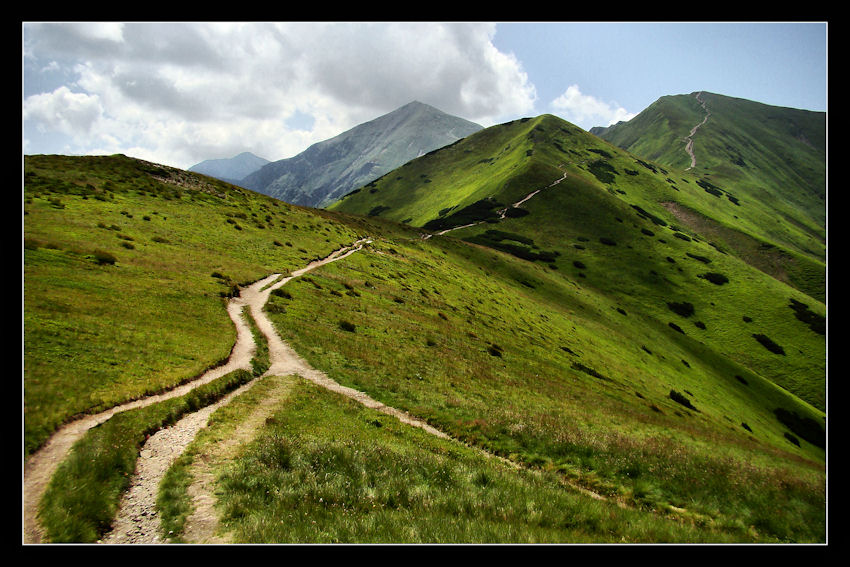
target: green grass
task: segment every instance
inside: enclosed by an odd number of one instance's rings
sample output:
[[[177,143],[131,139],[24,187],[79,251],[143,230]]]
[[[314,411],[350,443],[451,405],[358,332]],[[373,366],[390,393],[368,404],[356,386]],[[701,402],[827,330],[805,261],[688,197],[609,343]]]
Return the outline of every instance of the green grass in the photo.
[[[516,470],[451,441],[441,440],[295,377],[295,384],[256,439],[246,446],[240,455],[219,469],[219,504],[223,530],[231,534],[235,543],[495,543],[752,541],[747,531],[724,531],[638,510],[621,509],[614,503],[599,502],[564,487],[557,473]]]
[[[224,309],[226,297],[237,285],[249,283],[275,272],[285,273],[358,238],[348,227],[311,212],[212,179],[175,170],[164,173],[158,166],[120,156],[102,157],[26,156],[24,196],[24,392],[25,454],[31,453],[60,425],[78,414],[94,412],[186,382],[228,357],[236,332]],[[97,249],[115,256],[115,264],[99,264],[94,255]],[[172,176],[169,184],[158,179],[166,174]]]
[[[410,162],[410,173],[433,171],[431,189],[454,180],[466,187],[452,203],[435,190],[417,223],[450,214],[495,189],[498,201],[509,203],[561,176],[558,163],[578,152],[565,181],[522,205],[529,214],[421,240],[419,230],[386,221],[400,213],[401,199],[375,218],[297,208],[223,183],[127,158],[27,157],[25,163],[24,454],[32,452],[63,421],[187,381],[226,357],[236,337],[224,303],[241,285],[277,272],[288,273],[366,234],[375,239],[366,249],[293,280],[270,298],[266,310],[279,332],[311,364],[339,382],[422,418],[460,441],[520,463],[520,472],[480,458],[456,443],[440,441],[304,385],[219,479],[226,525],[242,541],[374,541],[379,531],[385,541],[825,541],[825,451],[803,428],[825,425],[825,337],[817,331],[825,305],[725,253],[656,204],[675,192],[659,170],[654,173],[605,144],[567,143],[580,133],[547,118],[510,124],[516,145],[496,137],[478,137],[472,150],[461,142],[427,157],[455,155],[493,183],[476,186],[474,176]],[[166,479],[160,501],[167,529],[179,534],[190,509],[185,494],[192,457],[242,418],[254,397],[219,414],[228,426],[204,438]],[[109,513],[109,503],[70,516],[55,533],[62,541],[92,537]],[[569,492],[562,484],[576,483],[627,504],[626,510]],[[103,452],[94,470],[127,471],[124,449]],[[121,444],[130,455],[138,426],[119,422]],[[49,499],[74,498],[73,482],[61,481]],[[769,336],[786,354],[769,352],[753,335]],[[122,484],[110,479],[103,497],[114,503]],[[254,375],[268,367],[268,353],[260,346]],[[697,410],[689,410],[669,397],[672,390],[686,396]],[[729,277],[722,286],[701,277],[710,271]],[[674,507],[685,509],[685,524],[668,520]],[[388,195],[392,179],[385,175],[374,195]],[[692,304],[693,312],[674,313],[667,304]],[[438,491],[441,474],[452,480],[451,490]],[[114,263],[98,261],[96,249],[116,257]],[[697,187],[689,188],[698,198],[718,199]]]
[[[359,254],[310,275],[322,288],[296,280],[287,286],[292,299],[272,298],[271,303],[285,305],[286,313],[271,316],[281,334],[309,361],[341,383],[360,389],[389,405],[405,409],[458,438],[531,466],[557,472],[600,492],[626,499],[636,506],[677,507],[712,517],[723,526],[769,524],[763,537],[815,542],[823,537],[824,517],[823,451],[813,445],[792,446],[783,435],[787,431],[771,412],[773,407],[790,405],[817,417],[817,412],[753,373],[687,338],[678,339],[643,320],[635,325],[602,296],[585,289],[567,294],[559,274],[500,254],[445,241],[408,242],[398,239],[374,247],[383,254]],[[692,391],[699,414],[688,411],[667,396],[672,389]],[[329,291],[352,285],[360,295],[339,297]],[[340,318],[355,324],[355,334],[338,329]],[[735,376],[747,376],[746,388]],[[520,281],[533,282],[533,292]],[[648,344],[652,355],[639,348]],[[501,356],[492,356],[493,344]]]
[[[92,543],[108,532],[117,510],[122,494],[126,491],[135,468],[139,452],[147,437],[155,432],[176,422],[184,415],[195,411],[214,402],[254,377],[249,372],[238,370],[192,390],[186,395],[145,407],[119,413],[104,423],[91,429],[81,440],[74,444],[69,455],[60,465],[51,480],[39,505],[39,519],[45,531],[45,540],[52,543]]]

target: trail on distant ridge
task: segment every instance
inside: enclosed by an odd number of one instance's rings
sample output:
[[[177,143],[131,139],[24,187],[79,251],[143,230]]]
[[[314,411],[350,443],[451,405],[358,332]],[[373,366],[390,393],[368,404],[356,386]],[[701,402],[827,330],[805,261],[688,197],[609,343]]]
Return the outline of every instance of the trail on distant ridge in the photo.
[[[700,103],[706,114],[702,121],[691,129],[689,136],[685,138],[686,143],[685,148],[691,159],[691,165],[684,171],[688,171],[696,166],[696,158],[693,149],[694,142],[693,138],[699,128],[706,123],[711,113],[707,108],[705,102],[701,98],[702,92],[698,92],[695,97]]]

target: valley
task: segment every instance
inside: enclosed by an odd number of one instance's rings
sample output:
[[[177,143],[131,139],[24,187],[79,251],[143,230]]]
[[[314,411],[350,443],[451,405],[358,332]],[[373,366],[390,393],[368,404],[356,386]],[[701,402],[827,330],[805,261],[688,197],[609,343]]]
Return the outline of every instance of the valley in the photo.
[[[826,536],[826,242],[817,189],[793,193],[749,172],[718,164],[714,141],[688,164],[640,156],[549,114],[484,128],[418,157],[358,187],[322,210],[298,206],[218,179],[126,157],[24,156],[24,542],[361,543],[723,542],[730,543],[823,542]],[[691,133],[717,140],[711,129],[734,104],[711,94],[682,101]],[[171,457],[137,479],[160,436]],[[190,422],[179,443],[166,437]],[[735,158],[749,164],[761,158],[743,152]]]

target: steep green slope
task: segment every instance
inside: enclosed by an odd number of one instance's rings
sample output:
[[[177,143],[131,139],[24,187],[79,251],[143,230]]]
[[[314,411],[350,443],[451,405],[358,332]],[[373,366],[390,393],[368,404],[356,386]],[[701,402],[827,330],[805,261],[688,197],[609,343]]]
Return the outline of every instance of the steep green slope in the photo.
[[[732,194],[741,206],[732,213],[709,209],[697,209],[703,227],[710,223],[714,229],[728,234],[729,244],[756,265],[775,276],[787,273],[798,288],[823,301],[823,291],[804,281],[812,279],[811,272],[823,271],[826,249],[826,134],[825,113],[777,107],[711,93],[702,92],[661,98],[633,119],[596,132],[616,146],[672,169],[684,170],[692,164],[685,148],[685,140],[695,126],[700,125],[693,137],[693,149],[696,166],[688,171],[692,182],[702,183],[705,190],[721,198]],[[684,224],[691,221],[693,213],[685,210],[679,218]],[[770,262],[784,265],[771,271]]]
[[[230,520],[262,516],[273,526],[285,521],[291,495],[314,514],[348,515],[354,510],[365,527],[392,516],[393,526],[411,516],[426,518],[419,529],[428,530],[455,507],[469,532],[466,541],[494,541],[495,533],[474,532],[483,521],[501,525],[499,541],[530,537],[554,541],[672,540],[817,541],[825,540],[825,414],[802,399],[808,387],[815,398],[823,339],[804,303],[822,315],[823,307],[698,240],[647,219],[628,203],[650,208],[655,196],[673,193],[662,172],[625,173],[644,166],[596,139],[591,147],[568,125],[545,118],[514,123],[516,155],[496,136],[479,147],[506,151],[489,162],[505,171],[495,196],[507,203],[562,177],[561,163],[569,176],[522,204],[529,214],[451,232],[465,238],[421,238],[422,230],[372,217],[302,209],[207,178],[124,157],[84,158],[29,156],[25,159],[24,224],[25,453],[31,451],[64,419],[181,383],[227,355],[234,335],[223,305],[234,285],[292,269],[367,234],[375,241],[366,249],[290,282],[266,307],[279,333],[316,367],[338,381],[428,421],[454,437],[547,476],[541,487],[463,457],[444,443],[424,443],[401,428],[384,428],[362,410],[325,408],[332,421],[318,431],[301,394],[293,402],[297,411],[266,422],[260,437],[235,463],[220,488],[235,495]],[[581,517],[573,520],[548,508],[541,514],[529,497],[548,499],[561,481],[585,486],[628,508],[630,513],[608,513],[603,506],[584,507],[572,497],[562,500]],[[489,495],[498,494],[500,505],[482,508],[468,499],[467,474]],[[764,333],[783,347],[786,354],[773,354],[752,337]],[[774,385],[776,367],[788,376],[796,395]],[[341,486],[358,486],[342,503],[329,497]],[[375,448],[373,442],[391,434],[398,442]],[[718,286],[705,273],[725,274],[730,280]],[[304,426],[297,445],[283,442]],[[450,491],[429,492],[443,478]],[[684,518],[699,534],[678,528]],[[482,198],[472,187],[468,201]],[[449,174],[435,167],[432,178]],[[416,469],[397,470],[398,461]],[[368,456],[352,452],[370,446]]]
[[[546,115],[486,129],[451,146],[413,161],[339,201],[329,209],[390,218],[437,230],[474,224],[448,234],[547,265],[569,280],[576,278],[615,304],[627,305],[663,326],[683,324],[666,304],[687,303],[695,306],[695,316],[688,318],[684,333],[819,407],[825,408],[825,330],[813,331],[798,319],[792,305],[804,304],[819,318],[825,317],[825,305],[753,267],[724,240],[709,231],[703,236],[692,226],[687,229],[671,211],[688,208],[719,216],[730,216],[749,204],[737,202],[734,196],[709,193],[686,174],[670,172],[616,148],[555,117]],[[763,335],[783,347],[779,355],[760,345]],[[536,191],[521,207],[507,207]],[[507,208],[504,219],[497,211]]]
[[[24,163],[24,239],[23,262],[24,288],[24,397],[25,453],[40,445],[51,431],[75,414],[105,409],[126,400],[165,389],[194,377],[227,357],[236,333],[223,305],[238,284],[254,281],[276,271],[288,271],[354,240],[351,229],[302,209],[205,177],[121,156],[98,157],[26,156]]]

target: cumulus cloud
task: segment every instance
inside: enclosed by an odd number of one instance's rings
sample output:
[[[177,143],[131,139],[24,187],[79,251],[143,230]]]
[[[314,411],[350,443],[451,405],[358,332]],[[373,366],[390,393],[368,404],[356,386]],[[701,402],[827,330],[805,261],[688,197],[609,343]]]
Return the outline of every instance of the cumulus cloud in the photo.
[[[81,154],[106,149],[185,168],[209,158],[230,157],[246,149],[272,161],[293,155],[315,143],[416,100],[484,125],[532,110],[537,94],[514,55],[499,52],[492,42],[496,27],[492,24],[411,22],[387,23],[211,23],[26,24],[24,28],[24,124],[71,135]],[[26,86],[45,83],[48,74],[62,85],[38,92],[27,91]]]
[[[564,93],[552,101],[551,105],[554,111],[561,115],[565,119],[587,129],[594,126],[608,126],[622,120],[628,120],[637,115],[614,103],[606,103],[590,95],[586,95],[581,92],[579,86],[574,84],[568,87]]]

